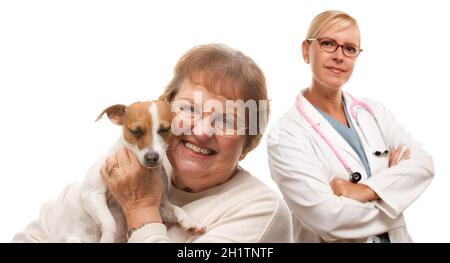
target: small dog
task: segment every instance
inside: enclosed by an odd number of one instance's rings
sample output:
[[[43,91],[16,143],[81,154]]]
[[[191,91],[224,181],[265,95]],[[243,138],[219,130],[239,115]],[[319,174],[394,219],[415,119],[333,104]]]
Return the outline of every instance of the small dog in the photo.
[[[72,186],[56,207],[49,211],[47,224],[49,229],[50,242],[68,242],[72,243],[85,242],[126,242],[126,221],[121,209],[109,193],[100,176],[100,170],[107,156],[113,155],[118,149],[127,148],[133,152],[138,158],[140,163],[147,168],[151,168],[161,174],[161,184],[162,193],[160,211],[163,222],[172,222],[180,224],[184,229],[192,234],[203,234],[206,228],[195,224],[181,208],[173,205],[168,200],[169,183],[164,169],[161,164],[166,154],[167,144],[170,135],[170,127],[173,116],[168,102],[159,100],[157,101],[137,102],[127,106],[118,104],[108,107],[98,116],[97,121],[106,113],[112,122],[123,127],[122,135],[113,147],[97,162],[91,167],[84,181]]]

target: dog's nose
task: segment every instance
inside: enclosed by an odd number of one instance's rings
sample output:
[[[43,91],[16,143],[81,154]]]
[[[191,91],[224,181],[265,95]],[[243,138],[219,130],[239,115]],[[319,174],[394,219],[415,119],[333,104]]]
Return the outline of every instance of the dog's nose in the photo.
[[[149,152],[151,153],[146,153],[144,156],[146,163],[147,163],[151,166],[153,166],[157,164],[159,159],[159,154],[156,152]]]

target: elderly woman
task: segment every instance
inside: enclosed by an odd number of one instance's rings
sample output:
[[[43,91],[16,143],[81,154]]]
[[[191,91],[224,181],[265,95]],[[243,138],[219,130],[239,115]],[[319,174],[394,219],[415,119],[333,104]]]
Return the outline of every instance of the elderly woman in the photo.
[[[384,106],[369,100],[359,100],[347,93],[343,92],[342,87],[351,77],[358,56],[361,52],[360,43],[360,33],[356,20],[347,14],[339,11],[325,11],[314,18],[302,45],[303,57],[306,63],[311,65],[312,77],[311,86],[300,92],[294,105],[282,116],[268,136],[268,152],[272,176],[280,188],[295,217],[295,237],[299,242],[411,242],[406,226],[403,214],[404,210],[414,202],[428,186],[434,174],[432,158],[402,127]]]
[[[179,206],[198,224],[206,227],[206,233],[199,235],[189,234],[176,224],[163,224],[160,213],[160,177],[151,175],[146,168],[142,167],[134,154],[124,149],[109,157],[102,169],[102,178],[124,212],[130,235],[127,242],[292,242],[292,225],[290,212],[280,196],[238,165],[240,161],[259,144],[269,111],[267,103],[267,93],[264,75],[254,61],[240,52],[223,45],[214,44],[195,47],[186,53],[176,65],[173,78],[162,97],[173,103],[177,119],[182,120],[181,131],[175,132],[167,151],[167,155],[172,167],[167,171],[171,179],[170,201]],[[31,224],[13,239],[17,242],[45,242],[51,239],[48,235],[46,222],[49,209],[57,209],[64,201],[65,189],[57,203],[53,202],[43,206],[39,220]],[[247,104],[231,103],[237,106],[237,113],[226,104],[240,100],[246,103],[254,101],[253,107],[241,108]],[[256,124],[251,114],[258,116],[257,131],[252,127]],[[118,169],[108,169],[112,164]],[[213,111],[211,105],[216,106]]]

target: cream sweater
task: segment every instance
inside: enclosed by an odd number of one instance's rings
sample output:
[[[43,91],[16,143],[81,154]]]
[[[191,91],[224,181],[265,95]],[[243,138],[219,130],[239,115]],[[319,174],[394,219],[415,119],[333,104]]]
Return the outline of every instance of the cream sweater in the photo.
[[[282,198],[274,191],[244,170],[242,170],[228,181],[228,182],[199,193],[189,193],[172,187],[169,198],[172,203],[183,208],[192,219],[199,224],[207,227],[206,233],[199,236],[193,236],[183,231],[179,225],[173,224],[150,224],[137,230],[127,242],[133,243],[180,242],[292,242],[292,222],[290,212]],[[19,233],[14,237],[13,242],[48,242],[47,217],[49,208],[55,209],[59,202],[51,202],[42,206],[39,219],[31,223],[24,231]],[[71,186],[68,186],[61,194],[62,198]]]

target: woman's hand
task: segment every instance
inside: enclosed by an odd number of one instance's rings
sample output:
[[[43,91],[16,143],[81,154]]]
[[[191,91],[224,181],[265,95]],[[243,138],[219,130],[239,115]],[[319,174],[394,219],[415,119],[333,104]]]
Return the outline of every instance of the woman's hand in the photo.
[[[162,223],[159,211],[161,194],[161,172],[159,168],[155,169],[147,169],[140,164],[138,159],[132,152],[127,149],[121,149],[116,152],[115,156],[109,156],[102,167],[100,173],[107,187],[122,208],[127,221],[128,228],[135,228],[148,223]]]
[[[360,202],[365,203],[369,201],[374,200],[378,198],[377,194],[369,187],[365,185],[361,184],[356,184],[344,179],[340,178],[334,178],[330,183],[332,189],[334,194],[338,196],[342,196],[353,199]]]
[[[390,151],[389,156],[389,167],[392,167],[396,165],[402,160],[409,159],[410,155],[410,150],[408,149],[404,150],[400,157],[400,153],[402,152],[403,147],[404,146],[400,145],[398,147]]]
[[[339,178],[334,178],[330,183],[332,189],[334,194],[338,196],[344,196],[358,201],[363,203],[374,200],[379,198],[375,192],[369,187],[363,184],[355,184],[343,179]],[[407,149],[402,152],[404,146],[400,145],[398,147],[390,151],[389,156],[389,167],[392,167],[396,165],[402,160],[409,159],[411,150]]]

